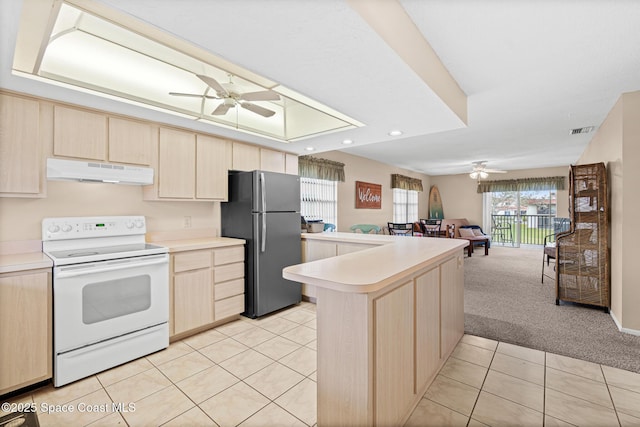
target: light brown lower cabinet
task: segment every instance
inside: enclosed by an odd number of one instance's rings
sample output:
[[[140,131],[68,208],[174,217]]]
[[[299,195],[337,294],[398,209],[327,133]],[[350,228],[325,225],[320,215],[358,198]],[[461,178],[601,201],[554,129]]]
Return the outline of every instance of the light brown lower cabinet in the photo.
[[[415,278],[415,289],[416,311],[415,315],[416,333],[416,376],[416,393],[423,389],[428,382],[432,379],[439,366],[441,358],[440,333],[440,268],[435,268]]]
[[[28,272],[14,273],[7,273],[0,275],[0,395],[52,378],[52,299],[51,270],[33,270]]]
[[[206,326],[244,312],[244,245],[235,246],[211,249],[190,250],[171,254],[170,311],[170,333],[172,337],[177,335],[186,336],[191,331],[197,332]]]
[[[214,321],[212,271],[208,268],[200,270],[190,271],[179,274],[174,277],[174,332],[177,334],[205,325]]]
[[[317,287],[318,355],[318,425],[402,426],[464,333],[464,277],[462,254],[456,254],[420,271],[408,274],[378,291],[370,293],[343,292],[322,287]]]
[[[376,387],[375,391],[376,425],[385,426],[395,425],[409,409],[415,395],[414,378],[414,348],[413,344],[414,336],[414,316],[413,303],[414,295],[413,282],[410,281],[388,293],[374,300],[375,326],[375,383],[385,386]]]

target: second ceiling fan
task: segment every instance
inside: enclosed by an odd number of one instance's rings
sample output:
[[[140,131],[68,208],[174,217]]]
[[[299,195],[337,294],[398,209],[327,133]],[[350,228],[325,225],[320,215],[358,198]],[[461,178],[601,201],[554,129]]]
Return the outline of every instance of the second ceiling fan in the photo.
[[[205,75],[195,75],[216,92],[214,97],[213,95],[170,92],[169,94],[175,96],[198,97],[208,99],[218,99],[224,101],[210,114],[215,115],[225,115],[229,109],[239,105],[243,108],[265,117],[270,117],[274,115],[275,111],[263,107],[247,101],[276,101],[280,100],[280,95],[273,91],[269,90],[241,93],[237,91],[237,86],[233,83],[231,74],[229,77],[229,83],[221,84],[213,78]]]
[[[472,163],[473,167],[471,173],[468,175],[473,179],[484,179],[488,177],[489,173],[506,173],[506,171],[502,170],[490,169],[486,168],[487,161],[477,161]]]

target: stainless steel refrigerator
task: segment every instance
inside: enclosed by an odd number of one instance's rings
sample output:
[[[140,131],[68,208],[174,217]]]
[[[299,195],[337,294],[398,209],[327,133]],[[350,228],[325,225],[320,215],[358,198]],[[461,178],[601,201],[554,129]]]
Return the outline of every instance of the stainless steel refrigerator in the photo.
[[[229,183],[228,202],[221,203],[222,236],[245,239],[245,316],[255,318],[297,303],[301,302],[301,284],[287,280],[282,277],[282,268],[301,263],[300,212],[300,184],[298,176],[257,170],[248,172],[229,172]]]

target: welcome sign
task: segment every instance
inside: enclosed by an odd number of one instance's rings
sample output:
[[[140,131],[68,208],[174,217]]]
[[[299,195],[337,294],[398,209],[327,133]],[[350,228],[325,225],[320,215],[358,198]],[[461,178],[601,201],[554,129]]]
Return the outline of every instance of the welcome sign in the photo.
[[[378,184],[369,183],[358,181],[356,181],[356,199],[355,208],[360,209],[381,209],[381,200],[382,186]]]

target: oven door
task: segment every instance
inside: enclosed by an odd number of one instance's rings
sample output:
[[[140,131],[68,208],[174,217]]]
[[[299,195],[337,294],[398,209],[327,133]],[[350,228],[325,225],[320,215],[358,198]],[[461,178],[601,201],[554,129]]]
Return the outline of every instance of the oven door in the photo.
[[[55,267],[53,279],[54,295],[54,349],[57,354],[163,323],[168,322],[169,312],[169,288],[168,253],[131,258]]]

